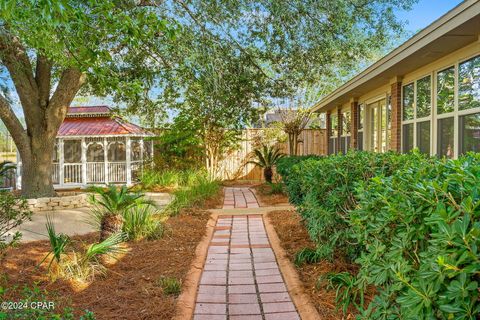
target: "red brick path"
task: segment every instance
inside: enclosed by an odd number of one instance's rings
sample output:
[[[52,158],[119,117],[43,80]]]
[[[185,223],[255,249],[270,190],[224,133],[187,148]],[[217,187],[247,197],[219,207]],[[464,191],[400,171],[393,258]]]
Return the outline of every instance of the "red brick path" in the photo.
[[[209,248],[207,258],[200,282],[194,314],[194,320],[278,320],[282,319],[295,320],[300,318],[287,290],[269,242],[261,215],[246,215],[230,216],[219,216]],[[247,197],[242,188],[239,188],[246,199]]]
[[[244,208],[258,208],[259,206],[256,198],[252,191],[247,187],[226,187],[224,190],[224,202],[223,209]]]

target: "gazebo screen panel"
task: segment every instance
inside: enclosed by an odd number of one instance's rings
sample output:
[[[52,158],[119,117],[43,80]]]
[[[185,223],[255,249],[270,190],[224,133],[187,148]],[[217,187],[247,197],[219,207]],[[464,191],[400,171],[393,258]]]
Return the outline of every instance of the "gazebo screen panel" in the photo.
[[[151,158],[152,146],[152,141],[148,141],[148,140],[143,142],[144,146],[144,150],[143,159],[149,159]]]
[[[108,161],[113,162],[122,162],[126,160],[126,147],[124,142],[122,142],[116,141],[109,144],[108,151]]]
[[[82,148],[81,147],[81,140],[65,140],[64,143],[64,162],[67,163],[80,163],[81,161]]]
[[[131,144],[131,160],[134,161],[140,161],[142,158],[141,147],[141,143],[139,139],[132,139]]]
[[[102,144],[97,142],[90,144],[87,149],[87,162],[104,162],[104,149]]]

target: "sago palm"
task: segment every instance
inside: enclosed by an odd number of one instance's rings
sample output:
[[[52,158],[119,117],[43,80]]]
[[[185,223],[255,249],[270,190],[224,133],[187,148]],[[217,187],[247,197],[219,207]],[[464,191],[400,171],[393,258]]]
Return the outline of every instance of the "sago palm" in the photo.
[[[273,146],[263,145],[263,147],[258,149],[254,149],[254,155],[255,159],[248,162],[254,164],[263,169],[264,177],[267,182],[270,183],[272,182],[273,172],[273,167],[277,164],[278,160],[284,157],[284,154],[280,152],[279,148]]]
[[[123,224],[123,214],[132,207],[142,204],[155,205],[152,201],[145,199],[143,194],[139,193],[130,193],[125,185],[118,189],[115,185],[111,185],[106,189],[99,187],[93,187],[89,189],[95,193],[90,197],[90,201],[94,206],[93,213],[98,221],[100,228],[100,240],[103,241],[115,233],[121,232]]]

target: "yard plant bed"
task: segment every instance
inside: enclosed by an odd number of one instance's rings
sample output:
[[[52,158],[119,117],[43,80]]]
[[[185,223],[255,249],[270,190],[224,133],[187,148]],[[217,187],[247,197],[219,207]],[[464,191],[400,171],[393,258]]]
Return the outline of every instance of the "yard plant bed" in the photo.
[[[254,190],[255,195],[261,206],[274,206],[284,204],[289,204],[288,197],[285,193],[272,193],[272,187],[267,184],[261,184],[259,185],[255,185],[250,188]]]
[[[329,289],[322,283],[318,282],[319,277],[330,272],[334,272],[355,271],[355,266],[347,263],[338,257],[332,263],[325,260],[312,264],[303,264],[297,267],[297,271],[304,286],[305,292],[309,295],[312,302],[323,319],[346,319],[347,317],[343,315],[341,310],[337,310],[335,304],[335,289]],[[286,252],[291,262],[294,263],[296,253],[305,248],[315,248],[315,244],[311,240],[305,227],[301,220],[301,217],[293,210],[280,210],[267,213],[281,242],[281,246]],[[347,316],[352,316],[351,309]]]
[[[51,282],[47,272],[48,262],[43,263],[39,268],[36,267],[42,260],[50,249],[48,241],[38,241],[21,244],[16,248],[10,249],[1,263],[1,271],[3,282],[0,286],[5,288],[22,287],[27,284],[30,288],[34,282],[41,289],[45,289],[50,293],[47,297],[56,302],[56,308],[62,308],[68,305],[74,308],[76,315],[83,314],[83,310],[92,311],[97,319],[171,319],[174,314],[176,299],[175,295],[170,295],[163,292],[160,282],[162,278],[175,278],[182,282],[189,268],[195,253],[195,249],[205,232],[205,227],[209,217],[209,212],[201,209],[184,209],[182,214],[171,218],[165,224],[166,232],[162,239],[151,241],[130,242],[127,244],[129,251],[114,264],[108,267],[108,271],[106,277],[98,277],[90,284],[83,287],[75,286],[70,282],[62,280]],[[97,232],[73,238],[90,244],[99,238]],[[3,297],[13,301],[17,297]]]

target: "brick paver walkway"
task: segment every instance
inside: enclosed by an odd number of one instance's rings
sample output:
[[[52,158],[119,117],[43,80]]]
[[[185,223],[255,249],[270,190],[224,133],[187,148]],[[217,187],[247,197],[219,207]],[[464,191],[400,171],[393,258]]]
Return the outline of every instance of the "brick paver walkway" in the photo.
[[[224,202],[223,209],[244,208],[258,208],[259,206],[256,198],[252,191],[247,187],[226,187],[224,191]]]
[[[300,319],[283,280],[268,238],[261,215],[244,215],[230,216],[219,216],[209,248],[206,261],[198,290],[197,300],[194,312],[194,320],[293,320]]]

